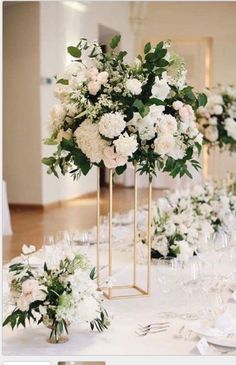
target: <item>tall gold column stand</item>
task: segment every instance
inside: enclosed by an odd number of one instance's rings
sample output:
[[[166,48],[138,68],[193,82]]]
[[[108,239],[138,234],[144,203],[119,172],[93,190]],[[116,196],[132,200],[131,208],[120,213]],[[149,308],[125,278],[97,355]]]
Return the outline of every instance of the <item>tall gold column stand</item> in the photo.
[[[208,146],[206,145],[204,145],[203,150],[203,173],[204,183],[209,177],[209,155],[208,150],[207,152]]]
[[[100,268],[100,170],[98,167],[97,176],[97,284],[99,289],[103,291],[105,297],[109,299],[122,299],[146,296],[150,294],[150,281],[151,277],[150,273],[151,269],[151,232],[152,198],[152,185],[149,180],[148,193],[148,223],[147,227],[148,247],[148,253],[146,267],[146,288],[142,288],[137,285],[137,222],[138,200],[138,174],[135,166],[134,177],[134,223],[133,232],[134,234],[132,259],[131,263],[132,267],[132,279],[130,284],[124,285],[113,285],[112,287],[106,288],[101,285]],[[113,259],[112,230],[113,226],[112,222],[113,212],[113,171],[111,168],[109,171],[109,231],[108,254],[108,276],[112,278],[113,274]],[[123,290],[128,290],[130,294],[122,294]]]

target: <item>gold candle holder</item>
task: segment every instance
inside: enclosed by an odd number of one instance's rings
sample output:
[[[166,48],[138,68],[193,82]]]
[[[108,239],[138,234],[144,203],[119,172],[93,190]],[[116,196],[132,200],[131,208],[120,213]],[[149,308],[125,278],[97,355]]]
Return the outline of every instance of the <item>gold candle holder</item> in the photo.
[[[148,222],[147,227],[148,249],[146,267],[147,271],[146,284],[145,288],[140,287],[137,283],[137,221],[138,199],[138,174],[135,166],[134,177],[134,221],[133,232],[134,236],[132,258],[132,279],[130,284],[124,285],[114,285],[108,288],[102,286],[100,280],[100,204],[100,168],[97,169],[97,285],[99,290],[103,291],[104,296],[109,299],[123,299],[147,296],[150,294],[150,287],[151,255],[151,236],[152,192],[152,185],[150,180],[148,186]],[[113,277],[113,257],[112,236],[112,232],[113,224],[112,226],[113,208],[113,170],[109,168],[109,230],[108,253],[108,276]],[[129,290],[129,294],[120,294],[127,290]]]

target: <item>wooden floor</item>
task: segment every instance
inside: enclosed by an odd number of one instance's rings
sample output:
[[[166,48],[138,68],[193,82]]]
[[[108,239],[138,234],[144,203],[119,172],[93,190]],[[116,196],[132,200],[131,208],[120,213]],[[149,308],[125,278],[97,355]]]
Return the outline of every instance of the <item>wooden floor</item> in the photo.
[[[59,206],[43,210],[30,208],[17,208],[11,209],[11,216],[12,226],[14,234],[3,238],[3,258],[4,262],[8,261],[12,258],[19,255],[23,244],[34,244],[37,248],[41,247],[44,236],[50,234],[55,235],[58,230],[82,230],[90,228],[96,224],[96,194],[95,193],[73,200],[61,203]],[[113,211],[123,213],[133,208],[133,189],[116,187],[113,193]],[[103,188],[101,192],[101,215],[106,215],[108,211],[108,188]],[[145,204],[147,201],[147,189],[139,189],[138,194],[138,198],[139,204]],[[153,189],[153,200],[163,195],[165,190]]]

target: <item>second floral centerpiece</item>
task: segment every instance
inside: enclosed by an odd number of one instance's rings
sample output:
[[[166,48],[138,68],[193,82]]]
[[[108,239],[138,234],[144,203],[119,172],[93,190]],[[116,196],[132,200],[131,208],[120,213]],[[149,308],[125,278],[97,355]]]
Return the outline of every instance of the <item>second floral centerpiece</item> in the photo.
[[[12,310],[7,316],[2,326],[9,325],[14,329],[21,325],[25,328],[28,323],[34,322],[38,325],[42,323],[50,329],[50,336],[48,341],[51,343],[61,343],[67,341],[68,328],[71,323],[79,327],[82,323],[89,323],[92,330],[95,328],[100,331],[107,329],[110,323],[109,322],[108,314],[102,304],[102,293],[97,290],[96,280],[96,272],[85,256],[68,252],[60,259],[56,265],[52,265],[46,262],[39,267],[35,268],[29,264],[28,260],[22,260],[9,266],[9,275],[10,291],[8,300],[9,304],[8,309],[12,308]]]
[[[67,66],[65,72],[56,79],[55,95],[59,101],[52,109],[49,118],[50,136],[44,143],[57,145],[56,152],[51,156],[43,159],[43,163],[48,166],[48,173],[58,176],[58,168],[63,174],[70,173],[75,180],[82,174],[86,175],[94,165],[98,168],[97,202],[97,224],[98,228],[97,243],[99,247],[100,203],[99,169],[105,167],[109,169],[109,266],[108,276],[112,276],[112,180],[113,173],[121,174],[126,170],[128,162],[134,166],[135,173],[134,184],[134,225],[133,278],[130,287],[137,290],[141,295],[149,293],[150,281],[150,259],[148,263],[148,271],[146,289],[139,288],[136,284],[137,198],[137,173],[146,174],[149,180],[148,209],[149,215],[147,231],[148,235],[148,246],[151,254],[151,184],[152,178],[158,171],[165,171],[173,177],[187,175],[191,177],[189,169],[191,165],[198,170],[200,166],[198,160],[198,156],[201,150],[202,136],[196,127],[195,120],[195,110],[206,104],[206,96],[202,94],[196,95],[191,87],[186,84],[185,76],[186,72],[184,64],[181,58],[168,52],[170,42],[160,42],[154,47],[149,43],[145,44],[143,56],[139,55],[131,64],[125,62],[126,51],[115,51],[120,41],[119,34],[111,40],[108,52],[104,52],[97,42],[90,43],[85,39],[81,39],[77,45],[68,47],[68,51],[72,58],[72,62]],[[98,280],[99,285],[99,248],[97,252]],[[107,297],[112,298],[113,287],[108,290]]]

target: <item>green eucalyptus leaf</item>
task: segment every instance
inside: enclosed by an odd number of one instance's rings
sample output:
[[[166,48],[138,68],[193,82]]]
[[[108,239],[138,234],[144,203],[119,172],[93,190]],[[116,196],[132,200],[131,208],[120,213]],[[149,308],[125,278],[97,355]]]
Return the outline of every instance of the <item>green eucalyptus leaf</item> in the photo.
[[[149,53],[152,47],[151,48],[151,44],[149,41],[144,47],[144,54],[145,54]]]
[[[57,160],[53,157],[46,157],[41,159],[42,163],[48,166],[52,166],[56,161]]]
[[[119,175],[120,175],[126,170],[127,166],[126,163],[125,165],[116,167],[115,172]]]
[[[110,47],[113,49],[115,49],[118,45],[121,39],[121,35],[115,35],[112,39],[110,43]]]
[[[62,78],[56,81],[58,82],[55,83],[59,84],[68,85],[69,83],[69,81],[65,79]]]
[[[198,95],[198,105],[199,107],[203,106],[204,107],[207,103],[207,96],[203,93],[202,93]]]
[[[76,58],[80,58],[81,56],[81,50],[76,47],[73,46],[69,46],[67,49],[68,53],[73,57]]]

